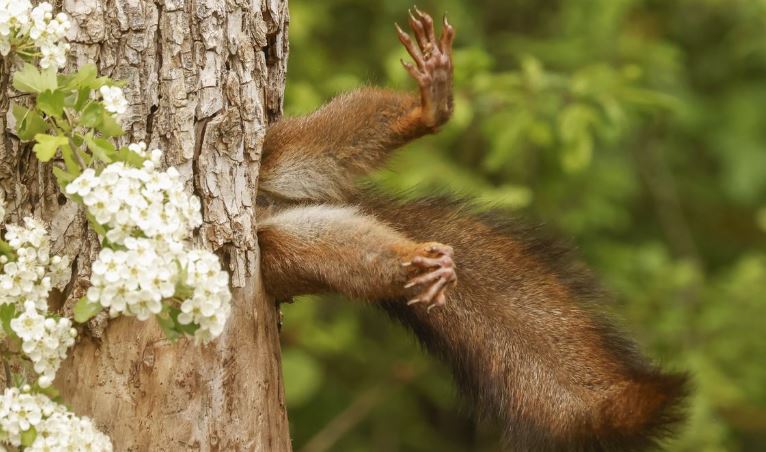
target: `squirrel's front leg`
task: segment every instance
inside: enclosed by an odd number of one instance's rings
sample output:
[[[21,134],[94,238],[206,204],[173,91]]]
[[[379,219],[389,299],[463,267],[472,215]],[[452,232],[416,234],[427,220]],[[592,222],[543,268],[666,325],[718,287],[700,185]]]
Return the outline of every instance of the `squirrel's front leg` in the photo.
[[[453,66],[451,58],[454,30],[445,19],[441,36],[437,38],[431,17],[416,10],[410,21],[414,39],[398,28],[399,37],[415,63],[402,63],[418,84],[420,95],[369,87],[356,90],[339,96],[317,111],[304,117],[282,119],[268,129],[264,144],[259,186],[259,190],[275,198],[297,201],[331,202],[346,201],[356,192],[355,178],[382,166],[393,150],[419,137],[434,132],[450,118],[453,106],[452,82]]]
[[[457,281],[451,247],[437,243],[416,243],[370,216],[362,214],[355,208],[318,205],[286,209],[263,221],[258,228],[259,245],[262,252],[261,267],[266,291],[280,300],[303,294],[337,292],[352,297],[370,300],[386,300],[399,299],[411,305],[424,305],[429,309],[446,304],[447,290]]]

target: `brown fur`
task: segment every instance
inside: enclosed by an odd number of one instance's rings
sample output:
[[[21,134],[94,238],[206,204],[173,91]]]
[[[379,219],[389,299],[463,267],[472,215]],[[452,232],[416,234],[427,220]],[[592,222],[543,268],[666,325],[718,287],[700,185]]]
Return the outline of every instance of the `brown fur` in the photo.
[[[415,240],[427,239],[447,242],[453,246],[460,282],[450,294],[448,305],[427,315],[423,310],[411,309],[396,299],[380,303],[383,308],[413,330],[424,346],[449,364],[463,392],[482,416],[501,419],[509,440],[517,450],[632,450],[650,447],[680,418],[679,405],[685,393],[685,378],[681,375],[663,374],[643,358],[632,343],[611,326],[602,312],[600,291],[582,266],[563,252],[553,257],[545,252],[558,246],[537,238],[537,234],[506,221],[501,223],[487,216],[472,215],[455,203],[444,200],[397,203],[387,200],[383,202],[364,201],[366,209],[384,222],[398,227]]]
[[[340,292],[350,296],[371,299],[394,298],[405,294],[403,287],[407,282],[410,271],[401,265],[418,253],[419,245],[373,218],[362,214],[355,208],[326,205],[310,205],[288,208],[260,222],[258,234],[262,255],[262,271],[269,293],[281,300],[299,294],[326,292]]]
[[[479,415],[500,420],[510,442],[518,450],[585,451],[646,449],[680,418],[678,408],[686,389],[683,375],[665,374],[648,362],[610,323],[600,307],[601,294],[582,264],[572,260],[566,249],[494,214],[473,215],[461,204],[438,199],[413,203],[400,203],[357,191],[354,178],[382,165],[392,149],[435,129],[448,118],[451,107],[451,29],[446,23],[441,41],[433,42],[425,62],[407,36],[399,35],[418,65],[406,67],[420,84],[420,103],[416,97],[368,87],[339,97],[309,117],[284,120],[267,131],[259,197],[260,217],[258,236],[262,252],[262,270],[267,291],[281,299],[300,294],[332,291],[373,301],[413,330],[424,346],[451,366],[456,381]],[[422,287],[404,287],[412,277],[438,273],[432,268],[403,265],[425,260],[435,248],[441,249],[440,270],[451,276],[453,263],[461,280],[453,289],[449,284],[453,279],[435,279]],[[419,14],[411,23],[420,44],[428,33],[430,17]],[[422,305],[408,306],[406,300],[426,301],[438,306],[446,294],[446,305],[430,312]],[[431,243],[435,240],[454,247],[454,261],[447,247]],[[431,289],[431,298],[422,296]]]
[[[380,166],[390,150],[427,133],[429,129],[418,120],[418,99],[412,95],[374,88],[365,88],[337,97],[319,111],[304,118],[290,118],[282,120],[269,129],[265,142],[259,191],[277,197],[297,201],[340,201],[345,199],[354,191],[354,179]]]

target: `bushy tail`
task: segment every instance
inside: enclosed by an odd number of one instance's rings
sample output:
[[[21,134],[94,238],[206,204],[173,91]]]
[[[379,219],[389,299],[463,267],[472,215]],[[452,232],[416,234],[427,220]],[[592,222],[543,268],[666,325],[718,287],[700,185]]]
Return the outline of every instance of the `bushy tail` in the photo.
[[[430,312],[406,306],[401,299],[383,303],[383,308],[411,329],[428,349],[450,365],[461,391],[480,416],[496,419],[503,425],[509,443],[515,450],[588,451],[615,450],[643,450],[656,444],[682,416],[680,408],[687,391],[686,376],[664,373],[649,363],[624,336],[612,327],[600,309],[600,293],[583,267],[571,259],[565,249],[550,241],[538,239],[535,232],[485,216],[467,213],[461,206],[439,200],[409,204],[380,203],[366,206],[379,218],[404,231],[418,241],[439,241],[453,246],[459,278],[458,286],[450,293],[447,307]]]
[[[602,433],[596,437],[609,450],[642,450],[657,446],[656,442],[672,433],[671,429],[683,420],[682,404],[688,392],[688,378],[681,374],[664,374],[657,371],[652,373],[643,375],[625,385],[623,389],[616,392],[614,398],[603,402],[603,421],[600,427]]]

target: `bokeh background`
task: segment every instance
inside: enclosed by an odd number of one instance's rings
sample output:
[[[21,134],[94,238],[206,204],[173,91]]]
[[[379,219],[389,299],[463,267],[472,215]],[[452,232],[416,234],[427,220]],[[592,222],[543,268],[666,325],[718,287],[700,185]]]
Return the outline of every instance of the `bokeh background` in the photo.
[[[766,451],[766,0],[449,0],[419,2],[419,8],[438,14],[446,10],[457,31],[455,58],[456,109],[454,118],[439,135],[422,139],[400,151],[389,169],[373,177],[376,184],[394,192],[413,189],[418,195],[440,190],[466,195],[534,222],[543,223],[576,246],[615,298],[614,311],[651,356],[672,368],[689,370],[697,387],[689,405],[690,422],[667,448],[673,451]],[[333,297],[305,297],[283,308],[284,372],[294,446],[297,451],[499,451],[497,431],[491,426],[474,424],[459,405],[447,369],[421,351],[409,334],[370,306]],[[406,23],[407,0],[291,0],[290,58],[286,100],[287,114],[309,113],[336,94],[367,83],[415,90],[398,61],[406,56],[395,37],[393,22]]]

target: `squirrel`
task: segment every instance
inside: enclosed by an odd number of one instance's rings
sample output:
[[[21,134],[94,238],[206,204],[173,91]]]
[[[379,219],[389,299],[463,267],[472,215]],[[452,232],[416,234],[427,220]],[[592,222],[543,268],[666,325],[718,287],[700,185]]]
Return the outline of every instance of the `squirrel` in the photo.
[[[281,119],[267,129],[263,150],[257,207],[261,270],[266,292],[281,301],[302,294],[335,292],[374,303],[412,330],[427,349],[448,364],[461,391],[480,418],[493,418],[501,424],[507,440],[517,450],[566,451],[643,450],[654,447],[683,416],[682,403],[688,390],[685,374],[665,373],[651,363],[609,321],[600,308],[601,293],[587,271],[561,247],[537,237],[534,230],[520,226],[495,214],[475,214],[460,203],[435,199],[407,203],[381,197],[357,187],[356,178],[382,166],[392,151],[416,138],[436,132],[452,114],[452,44],[456,32],[444,16],[442,34],[437,38],[432,17],[414,8],[408,19],[415,39],[396,26],[399,39],[415,63],[401,62],[420,88],[418,95],[370,87],[340,95],[309,116]]]

